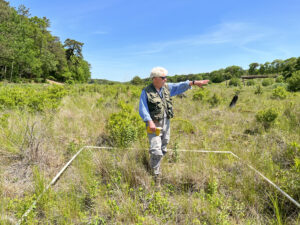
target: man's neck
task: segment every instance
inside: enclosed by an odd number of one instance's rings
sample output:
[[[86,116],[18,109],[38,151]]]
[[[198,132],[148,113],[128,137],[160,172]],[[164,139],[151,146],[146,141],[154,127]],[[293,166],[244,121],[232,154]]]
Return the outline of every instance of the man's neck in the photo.
[[[162,87],[160,85],[160,87],[155,85],[153,82],[153,84],[154,88],[159,92]]]

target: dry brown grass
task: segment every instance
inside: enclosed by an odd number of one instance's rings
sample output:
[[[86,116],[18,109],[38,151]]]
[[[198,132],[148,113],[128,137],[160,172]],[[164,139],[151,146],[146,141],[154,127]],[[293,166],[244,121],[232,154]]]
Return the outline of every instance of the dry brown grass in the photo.
[[[139,223],[144,224],[197,224],[201,223],[216,224],[253,224],[276,223],[267,193],[275,193],[274,189],[268,185],[245,166],[231,156],[199,154],[179,153],[178,162],[174,161],[174,152],[169,152],[162,162],[162,185],[161,196],[155,204],[168,204],[177,214],[164,221],[164,215],[157,213],[149,213],[149,206],[156,193],[149,167],[148,143],[146,139],[134,143],[133,147],[140,150],[88,150],[78,157],[53,188],[49,202],[44,204],[42,212],[46,216],[35,215],[42,222],[64,224],[63,219],[74,224],[96,221],[97,215],[110,223],[121,224]],[[0,199],[13,198],[34,193],[34,186],[32,168],[37,167],[44,178],[49,181],[82,145],[112,144],[107,140],[106,122],[110,114],[119,111],[117,104],[119,99],[126,99],[126,93],[106,97],[101,93],[83,93],[73,94],[64,98],[60,108],[56,113],[36,114],[30,115],[12,112],[9,119],[9,131],[1,132],[0,155]],[[279,157],[291,140],[300,143],[299,136],[284,123],[282,118],[266,133],[254,119],[257,111],[268,106],[279,105],[280,111],[285,111],[289,100],[277,101],[270,99],[268,91],[257,99],[250,96],[254,93],[254,87],[246,87],[235,107],[231,109],[227,108],[235,90],[213,85],[209,87],[212,93],[217,93],[223,97],[223,103],[211,109],[209,103],[191,101],[195,89],[187,92],[187,99],[174,98],[175,117],[189,122],[195,128],[193,132],[177,131],[178,124],[172,123],[170,148],[189,149],[227,150],[232,151],[261,171],[270,178],[276,180],[276,172],[280,171],[273,162],[274,156]],[[10,211],[8,220],[14,220],[14,210],[8,210],[0,206],[0,214]],[[295,103],[296,105],[289,113],[296,113],[300,103]],[[103,105],[97,105],[97,99],[104,97]],[[288,222],[289,224],[298,221],[295,215]],[[131,103],[137,109],[138,107],[138,98]],[[108,201],[114,199],[114,204]]]
[[[60,85],[64,85],[64,83],[59,82],[47,79],[46,78],[46,82],[50,84]]]

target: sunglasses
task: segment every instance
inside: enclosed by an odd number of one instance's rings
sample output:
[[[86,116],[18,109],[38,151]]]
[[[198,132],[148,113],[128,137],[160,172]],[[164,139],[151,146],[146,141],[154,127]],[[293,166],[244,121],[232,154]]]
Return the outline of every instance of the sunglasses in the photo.
[[[164,80],[168,77],[167,76],[164,76],[160,77],[162,80]]]

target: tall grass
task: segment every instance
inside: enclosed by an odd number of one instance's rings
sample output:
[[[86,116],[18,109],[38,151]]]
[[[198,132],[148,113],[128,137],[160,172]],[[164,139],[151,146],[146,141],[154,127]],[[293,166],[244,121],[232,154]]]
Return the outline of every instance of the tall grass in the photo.
[[[203,149],[232,151],[276,183],[299,202],[300,198],[300,178],[297,161],[300,157],[297,146],[300,145],[300,110],[299,93],[288,94],[285,98],[274,98],[273,91],[276,87],[271,86],[261,87],[263,93],[255,95],[256,86],[237,87],[227,87],[222,83],[207,86],[203,99],[198,98],[202,94],[197,87],[187,92],[187,98],[174,98],[175,117],[171,123],[171,140],[169,145],[174,151],[169,151],[162,163],[162,190],[156,191],[149,167],[148,142],[144,132],[141,138],[129,139],[126,143],[134,149],[130,150],[116,148],[112,150],[85,150],[62,176],[55,186],[50,189],[29,216],[24,224],[276,224],[298,224],[300,219],[299,210],[295,206],[243,164],[231,156],[222,155],[178,152],[177,149]],[[110,136],[107,124],[112,114],[122,112],[121,101],[131,107],[137,112],[139,97],[142,87],[123,85],[73,85],[63,87],[64,97],[57,100],[57,108],[53,109],[43,105],[43,110],[34,111],[25,107],[3,108],[0,112],[0,171],[0,224],[14,224],[64,164],[84,145],[117,146],[116,140]],[[255,117],[258,112],[270,108],[275,108],[278,113],[277,118],[267,130]],[[229,108],[229,103],[239,88],[240,94],[236,107]],[[47,87],[28,85],[26,89],[40,90]],[[119,120],[129,119],[121,116]],[[23,87],[14,85],[18,89]]]

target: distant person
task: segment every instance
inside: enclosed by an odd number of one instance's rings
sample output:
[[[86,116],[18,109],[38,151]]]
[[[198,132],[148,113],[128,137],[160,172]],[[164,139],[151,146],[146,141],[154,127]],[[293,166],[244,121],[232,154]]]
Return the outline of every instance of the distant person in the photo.
[[[150,76],[152,83],[143,90],[140,97],[139,108],[139,114],[147,126],[147,131],[150,144],[149,154],[150,152],[150,165],[152,169],[156,185],[156,186],[160,187],[160,165],[162,158],[167,152],[167,144],[169,143],[170,135],[170,120],[173,116],[173,105],[171,97],[182,93],[190,89],[192,85],[196,85],[200,87],[207,84],[210,80],[200,80],[188,81],[177,83],[166,83],[168,71],[164,68],[160,67],[156,67],[152,69]]]

